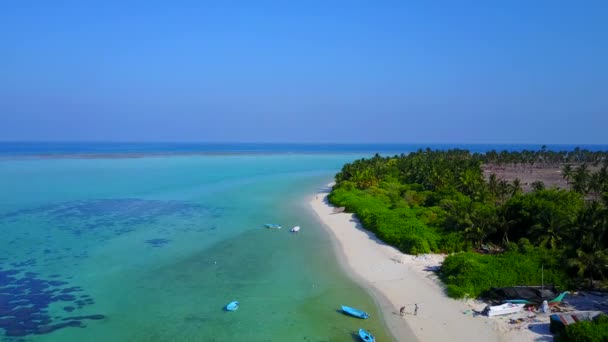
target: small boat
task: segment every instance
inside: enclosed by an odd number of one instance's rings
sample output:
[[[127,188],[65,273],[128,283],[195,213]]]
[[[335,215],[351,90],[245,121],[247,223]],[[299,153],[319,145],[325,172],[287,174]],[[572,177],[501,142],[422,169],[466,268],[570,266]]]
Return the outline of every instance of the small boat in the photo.
[[[522,311],[526,304],[506,303],[500,305],[494,306],[488,306],[484,309],[484,313],[489,317],[490,317],[515,313]]]
[[[363,341],[368,342],[375,342],[375,339],[373,335],[367,331],[361,328],[359,330],[359,335]]]
[[[264,225],[266,228],[273,229],[280,229],[282,228],[280,224],[268,223]]]
[[[229,311],[234,311],[238,309],[239,307],[239,302],[237,301],[233,301],[226,305],[226,310]]]
[[[548,301],[549,308],[550,307],[557,305],[562,302],[563,298],[570,293],[568,292],[570,291],[566,291],[561,293],[554,299]]]
[[[298,232],[300,230],[300,226],[296,226],[294,227],[289,231],[292,232]]]
[[[533,304],[537,305],[542,303],[540,303],[526,299],[508,299],[504,301],[505,303],[522,304]],[[552,299],[547,302],[550,307],[559,304],[568,293],[570,292],[566,291],[559,294],[559,295]]]
[[[366,319],[370,317],[366,312],[353,308],[346,306],[342,305],[341,307],[343,312],[349,315],[359,318]]]

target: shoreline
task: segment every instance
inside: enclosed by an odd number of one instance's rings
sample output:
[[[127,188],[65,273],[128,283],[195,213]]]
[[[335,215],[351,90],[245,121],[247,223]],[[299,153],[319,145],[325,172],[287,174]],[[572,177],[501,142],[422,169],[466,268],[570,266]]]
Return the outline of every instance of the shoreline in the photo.
[[[339,262],[348,275],[371,293],[383,317],[384,323],[397,341],[465,341],[469,340],[500,341],[531,340],[518,333],[513,337],[501,328],[499,322],[485,317],[472,317],[471,309],[482,309],[484,304],[471,301],[459,301],[447,297],[435,275],[432,271],[443,261],[444,255],[434,255],[415,256],[405,254],[377,239],[373,233],[364,229],[352,213],[333,213],[333,206],[327,202],[330,185],[326,189],[318,191],[311,199],[309,204],[332,239],[335,251]],[[402,305],[406,307],[404,316],[400,316],[399,309]],[[414,304],[418,304],[418,313],[414,316]]]
[[[330,237],[333,251],[338,263],[348,276],[365,289],[371,296],[381,316],[383,324],[395,341],[422,342],[414,333],[409,325],[403,324],[404,322],[399,314],[399,309],[394,307],[390,299],[380,290],[371,284],[355,270],[347,257],[344,244],[322,217],[318,206],[326,206],[331,214],[333,208],[326,199],[328,193],[318,192],[312,198],[308,204],[312,215],[316,217],[322,227]]]

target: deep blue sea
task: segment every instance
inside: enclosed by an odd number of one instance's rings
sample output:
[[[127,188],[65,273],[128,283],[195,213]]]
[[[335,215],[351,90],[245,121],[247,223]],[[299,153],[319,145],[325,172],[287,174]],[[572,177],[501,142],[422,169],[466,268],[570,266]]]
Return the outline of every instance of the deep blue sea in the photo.
[[[454,148],[467,149],[473,152],[485,152],[490,150],[505,151],[537,150],[541,148],[542,144],[395,144],[338,144],[328,143],[324,144],[272,143],[172,143],[100,142],[0,142],[0,156],[50,156],[73,155],[96,155],[119,154],[137,155],[146,154],[280,154],[284,153],[305,154],[327,154],[338,153],[367,154],[380,153],[386,155],[406,153],[429,147],[433,149],[449,149]],[[569,151],[577,147],[594,151],[601,150],[608,150],[608,145],[599,145],[571,144],[555,145],[547,144],[548,150],[561,151]]]

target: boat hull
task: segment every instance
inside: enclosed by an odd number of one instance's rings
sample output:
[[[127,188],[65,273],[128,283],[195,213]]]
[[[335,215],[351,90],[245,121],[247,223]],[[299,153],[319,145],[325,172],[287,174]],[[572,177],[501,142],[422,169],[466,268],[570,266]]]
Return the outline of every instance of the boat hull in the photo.
[[[226,311],[234,311],[238,309],[240,305],[238,301],[234,301],[226,305],[226,308],[225,306]]]
[[[342,310],[344,313],[357,318],[366,319],[370,317],[366,312],[353,308],[346,306],[342,306]]]
[[[375,339],[373,335],[365,330],[361,328],[360,330],[359,328],[359,335],[362,340],[362,341],[369,342],[375,342]]]
[[[489,306],[484,310],[488,317],[490,317],[510,314],[517,313],[522,311],[525,305],[525,304],[506,303],[501,305],[495,306]]]

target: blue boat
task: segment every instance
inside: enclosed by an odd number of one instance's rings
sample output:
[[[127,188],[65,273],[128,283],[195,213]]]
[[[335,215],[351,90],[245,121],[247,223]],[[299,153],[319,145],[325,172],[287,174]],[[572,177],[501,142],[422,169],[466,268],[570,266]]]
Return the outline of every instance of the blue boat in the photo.
[[[359,330],[359,335],[363,341],[368,342],[375,342],[375,339],[373,335],[367,331],[361,328]]]
[[[266,228],[275,229],[280,229],[282,228],[280,224],[268,223],[264,225]]]
[[[366,319],[370,317],[366,312],[353,308],[346,306],[342,305],[342,311],[347,314],[358,318]]]
[[[239,307],[239,302],[237,301],[233,301],[226,306],[226,310],[229,311],[234,311],[238,309]]]

